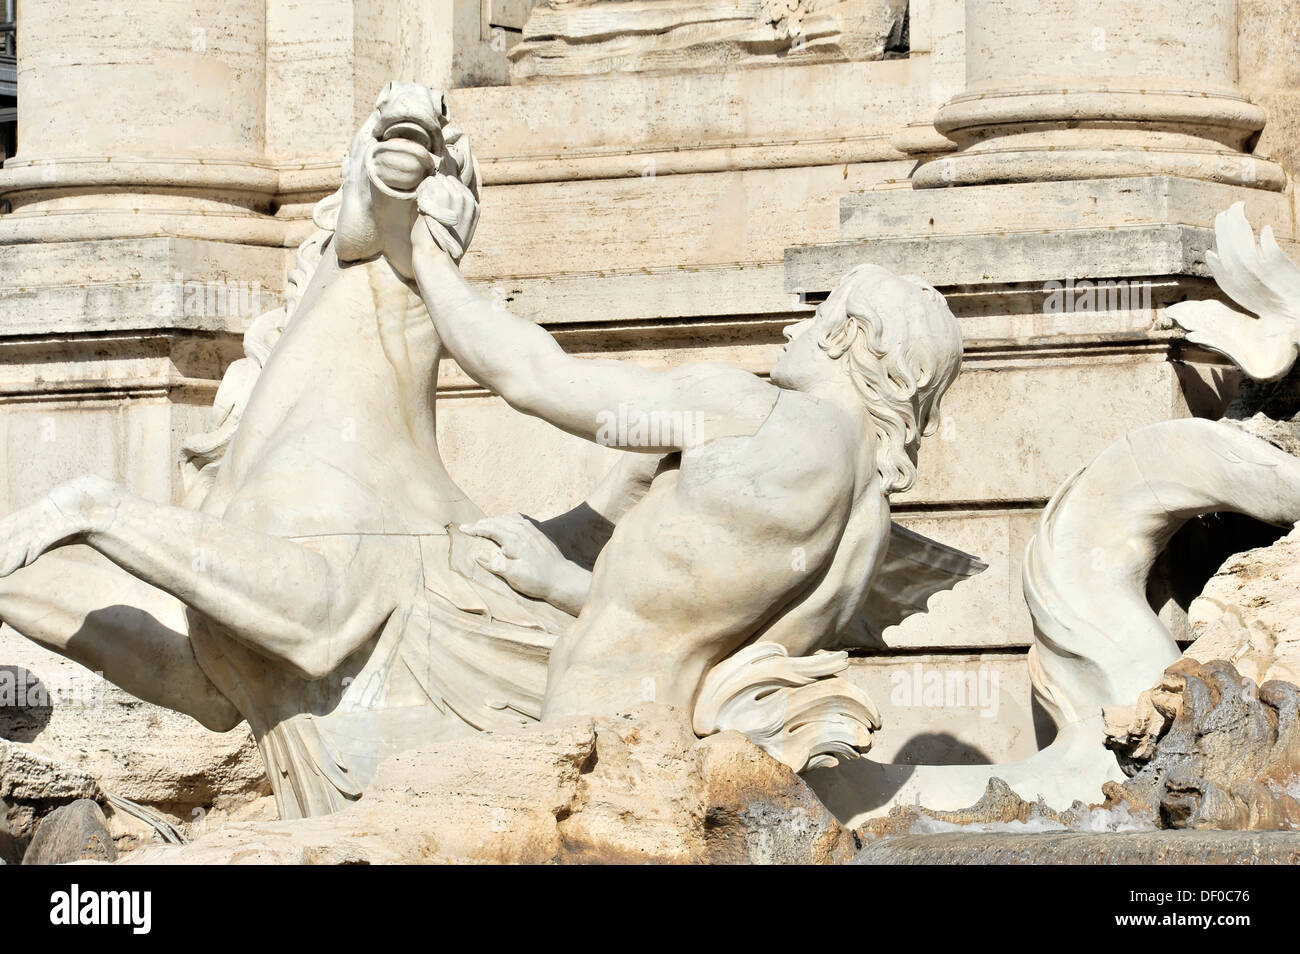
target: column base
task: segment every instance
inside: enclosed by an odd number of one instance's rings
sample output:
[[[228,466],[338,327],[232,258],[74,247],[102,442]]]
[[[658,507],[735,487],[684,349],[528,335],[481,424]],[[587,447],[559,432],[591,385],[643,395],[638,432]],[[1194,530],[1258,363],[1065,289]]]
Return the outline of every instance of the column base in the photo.
[[[1283,168],[1270,159],[1242,152],[1247,142],[1265,126],[1265,110],[1230,92],[1093,88],[1078,90],[988,90],[959,96],[937,111],[935,130],[960,145],[959,153],[921,165],[913,179],[916,188],[939,188],[962,185],[1161,175],[1177,176],[1281,192],[1288,182]]]

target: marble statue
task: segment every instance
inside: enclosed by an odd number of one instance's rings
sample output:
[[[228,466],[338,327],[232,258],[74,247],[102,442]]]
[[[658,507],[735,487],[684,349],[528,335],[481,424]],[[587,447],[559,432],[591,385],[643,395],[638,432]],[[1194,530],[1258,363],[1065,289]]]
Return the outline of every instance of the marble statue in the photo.
[[[71,480],[4,520],[0,551],[0,618],[30,639],[93,669],[144,700],[183,712],[218,732],[247,720],[258,743],[282,818],[328,814],[361,797],[381,760],[408,747],[575,714],[609,714],[649,698],[692,711],[699,734],[739,728],[797,771],[865,751],[880,718],[862,691],[841,677],[847,654],[816,651],[859,613],[870,613],[882,627],[924,608],[928,596],[983,568],[976,560],[890,524],[888,496],[912,484],[920,436],[936,424],[938,402],[958,371],[962,339],[941,295],[921,281],[866,266],[853,271],[812,319],[789,329],[790,344],[767,382],[727,366],[699,365],[660,375],[630,364],[568,359],[545,331],[482,302],[456,269],[477,224],[479,175],[466,135],[448,121],[442,96],[416,84],[389,84],[347,151],[340,190],[316,206],[314,234],[300,247],[283,308],[257,318],[218,392],[208,430],[184,443],[185,506],[161,506],[96,477]],[[473,375],[518,408],[593,440],[601,411],[677,412],[699,423],[631,449],[585,503],[546,523],[486,517],[450,479],[438,451],[434,409],[437,368],[445,347]]]
[[[163,507],[98,478],[73,479],[5,520],[0,617],[27,637],[83,663],[144,700],[176,709],[221,732],[247,719],[259,744],[280,812],[285,817],[325,813],[359,796],[367,774],[387,753],[411,740],[435,737],[469,723],[478,728],[516,723],[510,715],[531,703],[483,688],[472,703],[435,685],[443,668],[431,655],[427,633],[451,619],[474,631],[456,612],[504,601],[539,643],[560,625],[549,608],[456,575],[460,553],[445,526],[482,516],[446,473],[437,450],[431,386],[441,347],[408,281],[414,186],[436,170],[477,188],[476,168],[465,141],[445,120],[440,96],[415,85],[389,85],[344,160],[342,189],[315,209],[316,234],[303,245],[285,311],[261,316],[246,336],[247,358],[230,369],[218,398],[211,432],[186,444],[189,507]],[[528,679],[485,660],[482,681],[528,685]],[[66,544],[82,544],[94,554],[65,554]],[[458,652],[451,639],[439,651]]]
[[[1281,250],[1269,225],[1261,229],[1258,244],[1244,211],[1244,203],[1239,202],[1215,218],[1216,248],[1206,254],[1206,262],[1221,292],[1251,315],[1233,309],[1218,300],[1180,302],[1169,307],[1169,315],[1188,332],[1188,340],[1212,349],[1226,356],[1253,381],[1268,382],[1280,380],[1292,369],[1300,352],[1300,268]]]
[[[1035,626],[1029,662],[1033,694],[1058,726],[1056,741],[1020,762],[973,766],[861,766],[860,787],[900,801],[917,795],[933,808],[954,809],[973,804],[992,777],[1002,778],[1025,799],[1042,798],[1055,807],[1097,798],[1103,783],[1125,779],[1113,753],[1107,750],[1103,707],[1132,707],[1183,654],[1147,600],[1147,581],[1154,562],[1180,527],[1195,516],[1229,511],[1289,530],[1300,521],[1300,459],[1270,434],[1270,421],[1249,407],[1234,420],[1179,419],[1161,422],[1130,432],[1065,481],[1047,505],[1023,558],[1022,589]],[[1250,315],[1216,300],[1182,302],[1168,307],[1169,316],[1188,331],[1188,340],[1220,352],[1240,368],[1250,382],[1273,382],[1290,373],[1300,351],[1300,269],[1282,252],[1267,226],[1257,242],[1240,202],[1215,219],[1215,248],[1205,259],[1221,291]]]
[[[805,657],[861,613],[890,541],[888,495],[913,485],[920,437],[936,427],[939,400],[959,371],[961,331],[939,292],[917,279],[901,278],[873,265],[854,268],[811,318],[785,329],[789,342],[767,381],[727,365],[697,364],[659,373],[616,362],[568,357],[546,331],[479,296],[455,268],[454,252],[417,227],[413,243],[415,276],[440,338],[467,374],[503,396],[511,406],[588,440],[601,441],[605,420],[615,413],[632,421],[693,422],[691,427],[669,427],[634,449],[657,458],[651,482],[637,501],[622,509],[592,571],[565,557],[539,526],[521,517],[480,521],[464,529],[499,546],[489,567],[518,591],[546,600],[578,617],[551,652],[543,717],[556,718],[631,706],[647,696],[689,710],[709,669],[746,643],[771,644],[776,653]],[[458,179],[442,176],[424,181],[421,202],[435,223],[471,222],[475,197]],[[839,714],[851,730],[843,746],[865,749],[879,720],[864,697]]]

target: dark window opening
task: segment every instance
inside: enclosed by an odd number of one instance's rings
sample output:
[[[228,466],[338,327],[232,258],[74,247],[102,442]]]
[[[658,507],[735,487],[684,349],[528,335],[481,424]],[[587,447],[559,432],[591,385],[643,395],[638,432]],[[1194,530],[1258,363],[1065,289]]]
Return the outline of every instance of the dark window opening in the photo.
[[[16,0],[0,0],[0,165],[16,152],[17,110],[17,65]],[[6,211],[0,202],[0,212]]]

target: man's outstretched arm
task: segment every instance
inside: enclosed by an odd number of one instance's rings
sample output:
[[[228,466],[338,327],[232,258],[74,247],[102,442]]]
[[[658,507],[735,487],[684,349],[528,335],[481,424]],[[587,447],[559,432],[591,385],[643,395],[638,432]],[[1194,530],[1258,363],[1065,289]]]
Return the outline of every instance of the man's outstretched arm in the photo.
[[[413,231],[414,271],[421,294],[445,347],[470,377],[497,393],[516,410],[541,418],[570,433],[596,442],[606,416],[677,412],[686,413],[699,409],[685,407],[691,396],[669,374],[653,371],[630,363],[569,357],[546,330],[488,301],[472,288],[446,253],[437,245],[421,222]],[[664,444],[636,448],[648,452],[667,452],[681,448]]]
[[[513,408],[543,419],[564,430],[597,443],[614,443],[647,453],[668,453],[716,437],[752,434],[771,409],[774,389],[736,368],[695,366],[660,372],[627,362],[569,357],[546,330],[484,299],[473,289],[431,233],[429,222],[445,227],[473,214],[473,195],[454,177],[435,176],[422,186],[421,211],[412,233],[413,271],[423,299],[446,348],[473,379],[499,393]],[[636,440],[612,440],[610,430],[615,421],[620,432],[630,421],[648,425]]]

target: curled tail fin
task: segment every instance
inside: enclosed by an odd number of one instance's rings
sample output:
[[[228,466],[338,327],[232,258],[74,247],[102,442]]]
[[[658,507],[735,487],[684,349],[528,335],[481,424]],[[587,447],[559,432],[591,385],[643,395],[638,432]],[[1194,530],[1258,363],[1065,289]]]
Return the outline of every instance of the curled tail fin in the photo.
[[[758,642],[745,647],[713,668],[705,678],[696,702],[693,717],[695,733],[702,737],[726,730],[738,730],[774,758],[796,771],[836,764],[838,758],[853,758],[870,749],[873,731],[881,727],[880,716],[866,693],[841,675],[848,665],[846,652],[820,652],[810,656],[791,657],[781,644]]]

